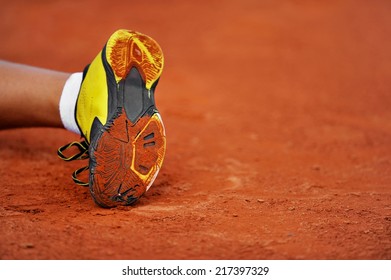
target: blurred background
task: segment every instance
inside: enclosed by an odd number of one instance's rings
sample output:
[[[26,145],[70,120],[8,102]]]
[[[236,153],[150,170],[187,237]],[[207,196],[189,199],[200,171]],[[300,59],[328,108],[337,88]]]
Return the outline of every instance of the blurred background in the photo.
[[[74,187],[69,176],[75,166],[57,161],[55,151],[58,146],[75,139],[76,135],[57,129],[31,129],[0,132],[0,175],[3,182],[0,198],[2,219],[0,258],[249,258],[305,259],[314,258],[342,259],[349,258],[375,259],[391,257],[391,140],[391,1],[310,1],[302,0],[280,1],[264,0],[156,1],[34,1],[0,1],[0,59],[68,72],[80,72],[100,51],[111,34],[118,28],[133,29],[151,36],[161,45],[165,56],[165,67],[156,92],[156,101],[167,129],[168,149],[164,165],[154,187],[137,206],[126,211],[117,209],[105,212],[95,207],[86,190]]]

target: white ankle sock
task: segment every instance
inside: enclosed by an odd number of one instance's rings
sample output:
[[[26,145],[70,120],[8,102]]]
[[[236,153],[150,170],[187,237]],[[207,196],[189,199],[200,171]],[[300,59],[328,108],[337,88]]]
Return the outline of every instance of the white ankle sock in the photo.
[[[64,126],[67,130],[74,132],[80,135],[81,134],[76,122],[75,115],[75,111],[76,103],[80,88],[82,80],[83,72],[79,72],[71,75],[67,80],[64,86],[60,100],[59,107],[61,119]]]

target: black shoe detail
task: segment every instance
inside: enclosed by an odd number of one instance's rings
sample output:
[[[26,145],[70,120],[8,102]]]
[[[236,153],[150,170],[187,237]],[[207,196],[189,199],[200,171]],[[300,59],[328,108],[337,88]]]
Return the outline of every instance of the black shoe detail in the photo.
[[[95,117],[91,128],[90,137],[91,144],[93,144],[93,146],[97,146],[96,145],[96,141],[101,135],[105,130],[103,125],[97,117]],[[94,147],[95,150],[96,147]]]
[[[154,133],[153,132],[149,134],[142,139],[147,140],[154,138]]]
[[[144,90],[143,81],[141,76],[137,69],[134,66],[130,71],[128,75],[125,80],[120,82],[120,90],[123,89],[123,105],[128,118],[132,123],[136,123],[135,122],[141,114],[143,112],[144,106],[143,94],[145,94]]]
[[[143,146],[145,148],[153,146],[155,146],[155,142],[153,140],[152,142],[144,143]]]

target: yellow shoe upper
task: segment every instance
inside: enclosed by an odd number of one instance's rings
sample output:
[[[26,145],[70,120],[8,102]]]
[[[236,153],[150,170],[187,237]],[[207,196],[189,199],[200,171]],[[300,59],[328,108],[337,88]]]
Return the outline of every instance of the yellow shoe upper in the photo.
[[[76,106],[76,120],[82,133],[88,142],[90,144],[90,130],[95,117],[99,119],[101,123],[105,124],[107,120],[108,106],[108,91],[106,73],[103,65],[101,51],[90,65],[81,86]]]

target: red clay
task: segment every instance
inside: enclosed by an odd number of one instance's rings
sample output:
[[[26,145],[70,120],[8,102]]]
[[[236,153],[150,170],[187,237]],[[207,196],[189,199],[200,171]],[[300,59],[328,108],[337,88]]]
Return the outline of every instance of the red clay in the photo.
[[[167,137],[167,153],[163,167],[155,183],[136,206],[106,210],[94,204],[87,189],[73,184],[70,174],[84,163],[63,163],[56,155],[57,147],[78,138],[66,130],[41,128],[0,131],[0,259],[391,259],[391,51],[391,33],[390,1],[204,1],[177,1],[164,1],[127,1],[118,6],[106,1],[2,1],[0,12],[0,58],[68,72],[80,71],[94,58],[113,31],[119,28],[135,29],[156,39],[165,53],[165,66],[156,94],[156,101],[166,127]]]

